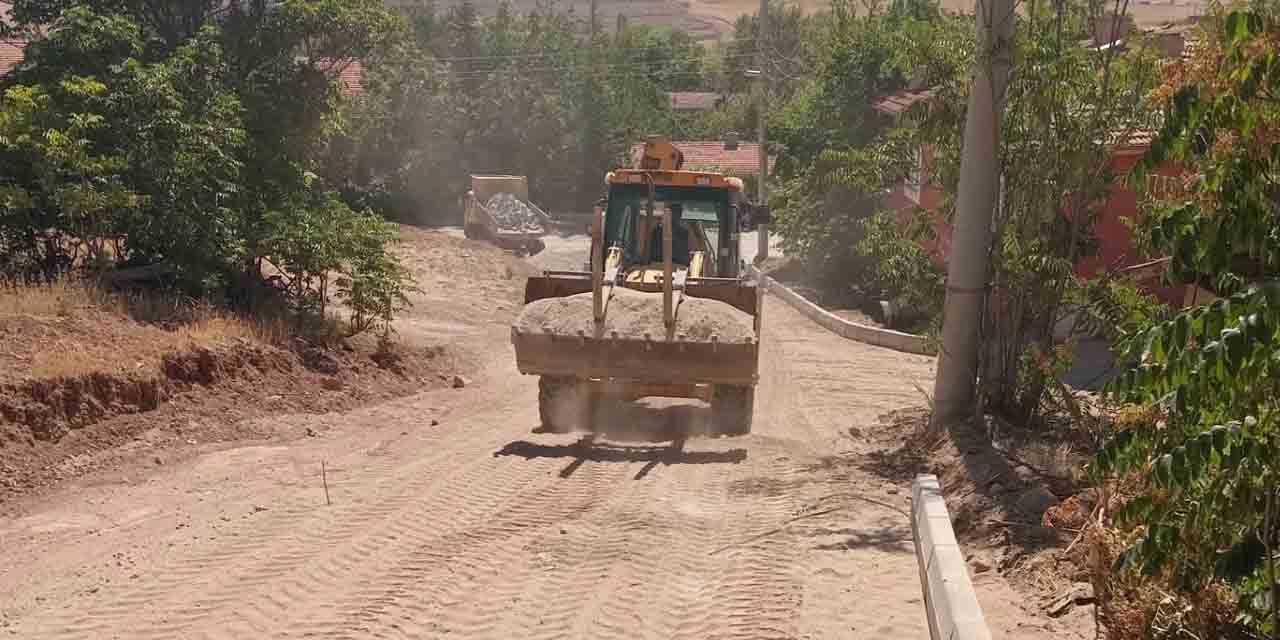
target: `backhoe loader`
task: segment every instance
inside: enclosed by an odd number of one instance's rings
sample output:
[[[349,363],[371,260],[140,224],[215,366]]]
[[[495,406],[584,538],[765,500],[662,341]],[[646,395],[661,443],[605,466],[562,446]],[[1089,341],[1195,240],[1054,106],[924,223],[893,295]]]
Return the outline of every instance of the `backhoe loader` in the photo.
[[[742,273],[737,216],[743,185],[739,179],[716,173],[682,170],[683,158],[679,150],[664,140],[650,138],[636,167],[613,171],[606,175],[607,195],[592,214],[589,271],[549,271],[526,281],[525,306],[511,329],[518,369],[524,374],[539,376],[539,408],[544,430],[598,432],[601,406],[648,397],[697,398],[711,403],[710,435],[742,435],[750,432],[757,383],[762,291]]]

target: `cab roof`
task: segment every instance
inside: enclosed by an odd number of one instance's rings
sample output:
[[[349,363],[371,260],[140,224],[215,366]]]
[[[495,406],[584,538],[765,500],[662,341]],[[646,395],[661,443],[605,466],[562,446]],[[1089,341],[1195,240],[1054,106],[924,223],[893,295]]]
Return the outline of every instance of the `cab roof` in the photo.
[[[610,185],[635,184],[648,184],[651,179],[655,185],[660,186],[719,188],[742,191],[743,185],[740,179],[713,172],[630,169],[620,169],[609,173],[606,180]]]

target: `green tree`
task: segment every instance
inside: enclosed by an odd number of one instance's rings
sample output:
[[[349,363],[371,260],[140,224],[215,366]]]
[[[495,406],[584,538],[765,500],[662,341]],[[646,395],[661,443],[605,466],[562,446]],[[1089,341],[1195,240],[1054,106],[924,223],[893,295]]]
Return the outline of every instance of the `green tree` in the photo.
[[[785,252],[802,257],[831,283],[865,288],[868,294],[930,300],[938,274],[923,252],[911,248],[915,238],[889,234],[883,213],[885,191],[906,175],[915,149],[927,140],[913,118],[896,121],[873,108],[876,99],[907,86],[912,78],[940,82],[960,74],[971,36],[959,20],[939,17],[925,21],[891,15],[859,16],[848,3],[836,3],[814,43],[815,59],[811,78],[770,114],[770,130],[785,150],[775,171],[780,180],[772,199]],[[885,240],[894,239],[892,244],[866,242],[869,234]]]
[[[374,0],[290,0],[282,3],[134,2],[64,3],[20,0],[13,8],[20,27],[41,23],[24,64],[4,80],[13,99],[0,106],[0,119],[12,132],[0,149],[8,197],[2,215],[17,226],[2,236],[11,271],[41,265],[46,274],[75,262],[65,247],[87,246],[100,259],[102,241],[115,242],[114,261],[129,265],[162,264],[178,285],[197,295],[228,294],[236,299],[259,286],[268,264],[275,264],[290,283],[307,283],[291,290],[300,311],[322,310],[329,293],[325,285],[329,271],[347,274],[352,282],[365,282],[361,267],[386,276],[387,287],[402,294],[407,283],[386,251],[389,230],[375,219],[334,203],[332,189],[314,177],[338,121],[334,108],[337,92],[332,77],[341,64],[365,57],[394,40],[402,23]],[[314,247],[289,240],[296,229],[303,227]],[[383,326],[396,305],[378,305]],[[371,246],[382,252],[378,260],[370,257]]]
[[[1141,475],[1145,492],[1129,503],[1119,519],[1139,533],[1139,541],[1122,556],[1121,565],[1159,576],[1184,597],[1192,598],[1219,583],[1231,586],[1239,601],[1235,619],[1213,619],[1211,628],[1190,629],[1216,637],[1273,637],[1280,632],[1280,584],[1277,580],[1277,553],[1280,548],[1280,494],[1277,490],[1280,432],[1277,421],[1280,350],[1280,287],[1275,280],[1280,259],[1277,241],[1280,175],[1277,44],[1280,40],[1280,21],[1273,5],[1219,15],[1207,22],[1202,45],[1190,62],[1170,65],[1164,85],[1155,94],[1165,105],[1165,123],[1144,162],[1148,170],[1173,160],[1188,170],[1184,188],[1153,193],[1153,205],[1144,223],[1153,245],[1171,256],[1170,275],[1177,280],[1209,283],[1227,297],[1154,326],[1134,336],[1130,357],[1138,364],[1115,382],[1113,394],[1123,401],[1155,409],[1156,420],[1119,431],[1095,463],[1097,472]]]
[[[1054,327],[1067,311],[1067,303],[1083,282],[1076,272],[1079,261],[1098,250],[1092,228],[1109,199],[1116,176],[1113,170],[1113,148],[1125,145],[1136,130],[1146,127],[1148,107],[1144,97],[1155,85],[1157,62],[1154,50],[1137,39],[1128,50],[1093,51],[1082,43],[1089,32],[1090,6],[1063,3],[1053,20],[1019,19],[1014,53],[1016,64],[1006,96],[998,160],[1001,174],[1000,204],[995,215],[987,309],[984,318],[979,390],[985,407],[1023,425],[1036,423],[1049,393],[1059,389],[1056,378],[1064,351],[1055,348]],[[942,188],[942,212],[948,220],[954,215],[968,80],[958,74],[941,86],[922,124],[922,135],[934,151],[929,182]]]
[[[407,10],[411,36],[369,60],[365,95],[344,109],[344,127],[330,155],[325,174],[344,186],[351,202],[379,202],[401,219],[425,222],[455,221],[460,214],[459,199],[469,187],[470,173],[508,173],[528,176],[533,199],[548,208],[586,211],[599,195],[604,173],[624,162],[631,144],[651,133],[672,133],[678,130],[663,92],[707,87],[707,51],[682,31],[631,25],[615,33],[601,28],[591,41],[589,26],[572,14],[548,5],[521,15],[504,8],[491,17],[482,19],[471,4],[463,3],[439,12],[429,6]]]

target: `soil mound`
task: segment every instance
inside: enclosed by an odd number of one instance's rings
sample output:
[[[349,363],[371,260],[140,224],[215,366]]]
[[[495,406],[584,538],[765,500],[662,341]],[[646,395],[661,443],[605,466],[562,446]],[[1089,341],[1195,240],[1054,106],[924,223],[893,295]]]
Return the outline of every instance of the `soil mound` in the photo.
[[[741,342],[755,338],[753,317],[724,302],[702,298],[684,297],[681,302],[677,293],[676,334],[678,340],[693,342],[709,342],[714,335],[721,342]],[[623,339],[643,339],[646,332],[655,340],[662,340],[666,334],[663,315],[663,297],[661,293],[647,293],[616,287],[607,308],[604,326],[605,336],[615,332]],[[547,329],[556,334],[574,336],[580,331],[592,336],[595,330],[592,292],[572,296],[540,300],[526,305],[514,324],[520,332],[542,332]]]

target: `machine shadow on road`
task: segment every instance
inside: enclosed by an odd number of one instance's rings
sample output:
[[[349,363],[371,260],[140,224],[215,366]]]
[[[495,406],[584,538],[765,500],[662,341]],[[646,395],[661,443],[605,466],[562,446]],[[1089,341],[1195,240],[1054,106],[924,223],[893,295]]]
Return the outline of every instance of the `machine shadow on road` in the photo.
[[[692,464],[736,464],[746,460],[747,452],[744,448],[710,451],[689,451],[684,447],[689,440],[706,434],[710,424],[710,412],[704,403],[672,403],[666,400],[636,402],[614,402],[598,408],[590,432],[575,443],[556,445],[542,444],[521,440],[508,443],[493,456],[517,455],[526,458],[574,458],[558,475],[567,479],[586,462],[647,462],[633,479],[643,479],[659,465]],[[545,433],[538,428],[534,433]]]
[[[722,451],[687,451],[684,438],[676,440],[667,446],[620,444],[597,442],[594,435],[588,435],[571,444],[555,445],[542,444],[526,441],[513,441],[494,453],[495,457],[513,455],[528,459],[539,458],[573,458],[572,462],[559,472],[560,478],[570,478],[585,462],[644,462],[648,463],[635,475],[634,480],[644,479],[657,465],[696,464],[737,464],[747,459],[746,449],[738,448]]]

